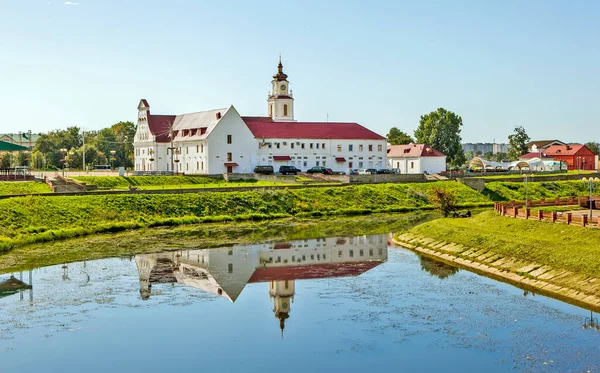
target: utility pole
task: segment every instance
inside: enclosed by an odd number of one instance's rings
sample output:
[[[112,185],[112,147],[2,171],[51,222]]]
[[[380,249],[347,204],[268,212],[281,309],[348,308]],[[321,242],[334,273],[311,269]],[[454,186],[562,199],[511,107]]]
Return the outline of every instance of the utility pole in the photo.
[[[83,143],[82,147],[83,151],[83,170],[87,173],[86,163],[85,156],[85,132],[82,128],[82,135]]]

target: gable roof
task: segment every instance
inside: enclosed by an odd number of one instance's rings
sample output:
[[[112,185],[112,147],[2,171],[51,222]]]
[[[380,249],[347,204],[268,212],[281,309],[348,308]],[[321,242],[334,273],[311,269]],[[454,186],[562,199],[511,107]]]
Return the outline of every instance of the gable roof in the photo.
[[[387,158],[407,158],[430,157],[444,157],[446,156],[442,153],[425,144],[415,144],[412,143],[404,145],[392,145],[388,147]]]
[[[28,150],[28,148],[27,147],[8,142],[0,140],[0,151],[21,151]]]
[[[250,130],[253,134],[255,138],[276,138],[299,139],[345,139],[386,140],[384,137],[356,123],[324,122],[279,122],[273,121],[271,117],[256,117],[244,116],[242,118]]]
[[[170,134],[172,130],[174,137],[183,137],[184,130],[191,130],[186,135],[192,135],[198,138],[205,138],[209,134],[219,121],[233,106],[229,106],[231,107],[178,115],[158,115],[148,114],[148,126],[151,132],[156,138],[156,142],[165,143],[171,141]]]
[[[530,152],[520,156],[519,159],[524,159],[543,158],[547,158],[547,154],[544,152],[545,153],[535,152]]]
[[[544,151],[547,156],[571,155],[574,155],[583,151],[583,153],[594,154],[591,150],[584,145],[580,144],[571,144],[569,145],[555,145],[551,146]]]
[[[567,145],[565,143],[559,140],[553,139],[555,140],[541,140],[531,141],[525,145],[528,147],[526,148],[530,148],[535,145],[537,148],[541,148],[549,146],[553,143],[555,142],[563,145]]]

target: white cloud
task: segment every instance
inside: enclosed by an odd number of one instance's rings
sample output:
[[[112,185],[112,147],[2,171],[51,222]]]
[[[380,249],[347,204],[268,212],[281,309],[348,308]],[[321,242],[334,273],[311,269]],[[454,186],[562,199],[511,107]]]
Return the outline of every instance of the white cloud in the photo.
[[[67,1],[63,4],[66,5],[77,5],[80,3],[75,2]]]

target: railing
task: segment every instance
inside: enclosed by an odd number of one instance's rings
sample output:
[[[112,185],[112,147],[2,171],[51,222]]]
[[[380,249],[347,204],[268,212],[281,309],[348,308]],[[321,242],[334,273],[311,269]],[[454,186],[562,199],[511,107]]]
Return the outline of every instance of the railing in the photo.
[[[531,211],[531,207],[557,206],[577,205],[581,206],[589,202],[589,197],[569,197],[567,198],[557,198],[550,200],[545,199],[530,201],[494,202],[494,208],[495,212],[502,216],[525,219],[529,219],[541,221],[546,221],[554,223],[558,222],[565,223],[569,225],[574,224],[585,226],[600,228],[600,219],[597,217],[590,218],[583,210],[581,216],[574,216],[572,212],[562,212],[537,210],[533,217]]]

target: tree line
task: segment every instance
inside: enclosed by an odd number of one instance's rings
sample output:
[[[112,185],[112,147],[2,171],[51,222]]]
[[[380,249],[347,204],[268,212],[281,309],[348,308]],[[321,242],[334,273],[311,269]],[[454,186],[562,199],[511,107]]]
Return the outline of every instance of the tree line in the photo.
[[[418,127],[414,132],[414,138],[396,127],[391,128],[386,136],[389,143],[393,145],[399,145],[413,143],[420,143],[429,145],[447,156],[447,162],[451,168],[461,167],[475,156],[480,156],[487,160],[499,162],[506,161],[515,161],[528,152],[527,144],[531,141],[524,127],[516,126],[513,133],[508,136],[509,148],[507,153],[499,152],[495,154],[491,152],[477,154],[471,151],[465,153],[461,144],[461,136],[462,118],[454,113],[443,108],[437,110],[421,116]],[[597,143],[589,142],[585,144],[593,153],[598,154],[600,150]]]
[[[1,168],[20,166],[29,166],[36,169],[63,169],[61,168],[84,169],[87,165],[90,169],[95,165],[109,165],[117,167],[133,168],[133,141],[136,130],[134,122],[129,121],[117,123],[97,131],[83,131],[79,126],[74,126],[64,129],[51,131],[40,136],[36,141],[31,152],[4,153],[0,160]],[[83,163],[85,151],[85,166]]]

